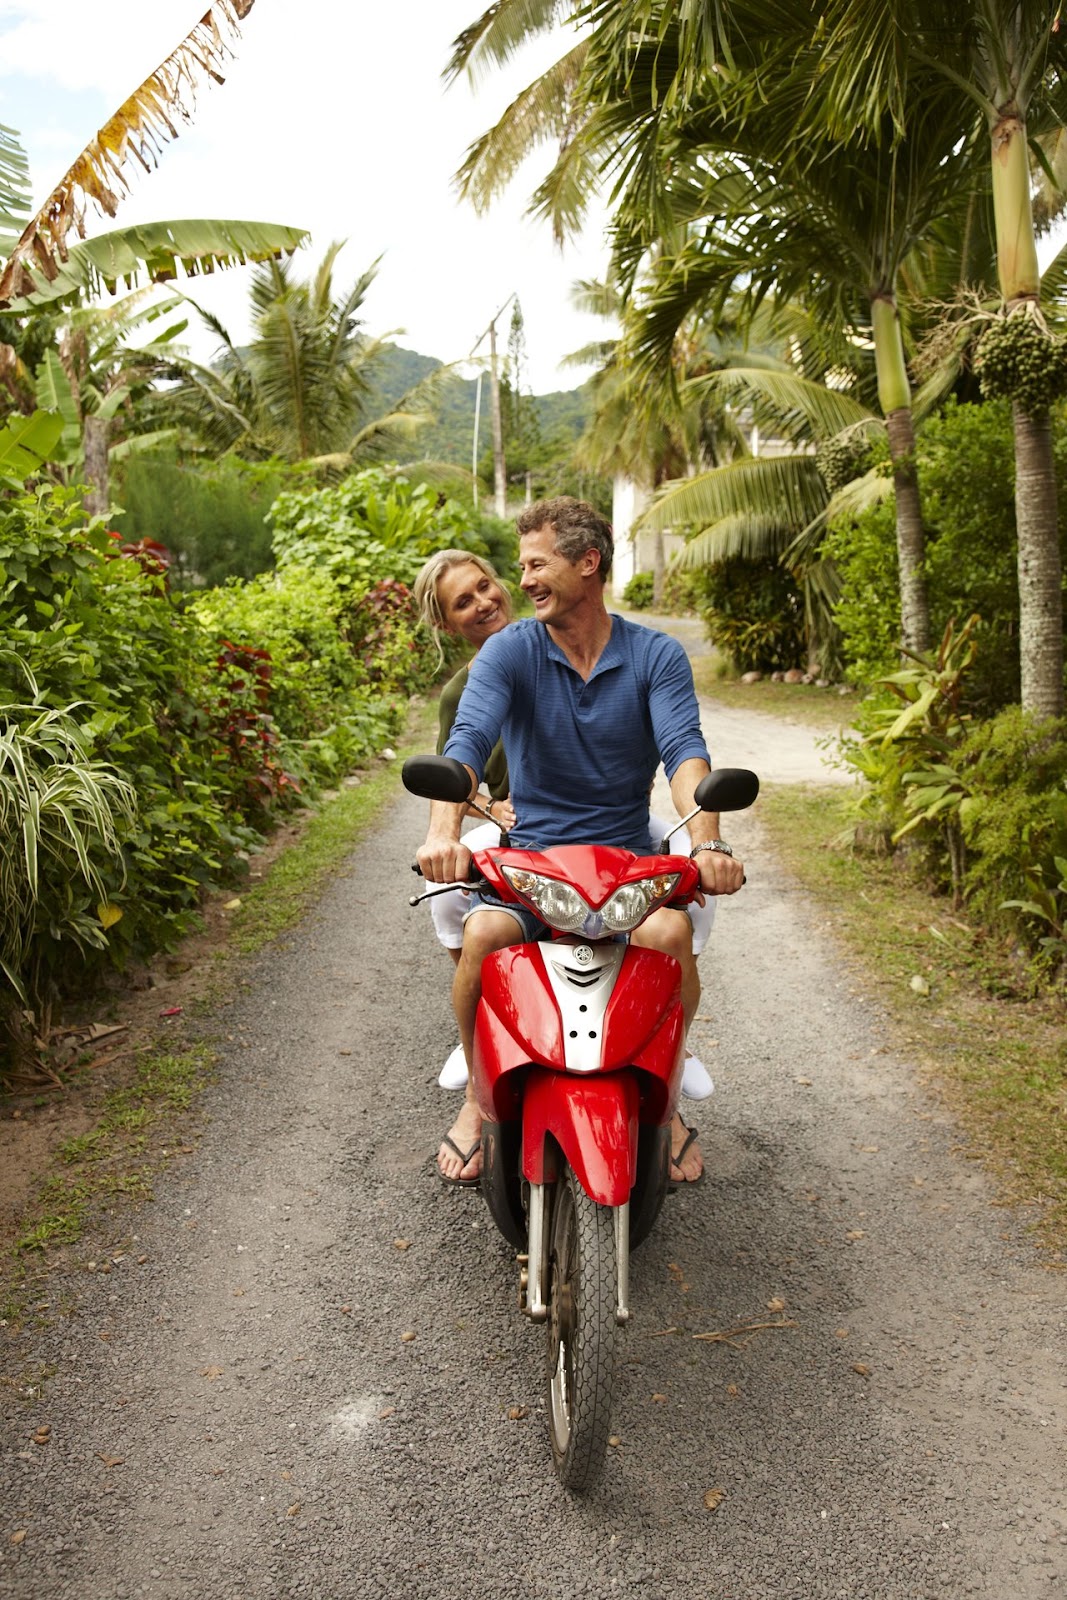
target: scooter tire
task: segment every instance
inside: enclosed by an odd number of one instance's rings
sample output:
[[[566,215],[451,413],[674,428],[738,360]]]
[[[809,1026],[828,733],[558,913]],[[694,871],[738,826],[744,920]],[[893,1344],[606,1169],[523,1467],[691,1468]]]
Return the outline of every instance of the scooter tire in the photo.
[[[483,1158],[481,1191],[493,1219],[504,1238],[518,1250],[526,1250],[527,1233],[522,1194],[521,1167],[521,1123],[517,1120],[497,1124],[485,1120],[482,1131],[482,1146]]]
[[[636,1180],[631,1195],[630,1224],[630,1244],[631,1254],[648,1237],[661,1211],[668,1189],[671,1137],[669,1124],[663,1127],[642,1124],[639,1131]]]
[[[548,1345],[547,1365],[549,1432],[554,1465],[562,1487],[579,1493],[590,1487],[602,1471],[610,1428],[616,1364],[617,1251],[613,1208],[596,1204],[583,1189],[568,1164],[564,1163],[555,1189],[549,1254]]]

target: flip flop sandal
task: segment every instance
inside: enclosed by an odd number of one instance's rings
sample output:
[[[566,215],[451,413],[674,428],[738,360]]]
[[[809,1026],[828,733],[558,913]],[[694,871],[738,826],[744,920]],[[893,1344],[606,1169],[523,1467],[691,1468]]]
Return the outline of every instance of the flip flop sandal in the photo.
[[[481,1148],[481,1136],[465,1154],[452,1139],[446,1133],[441,1142],[448,1147],[461,1161],[461,1169],[467,1165]],[[442,1182],[451,1186],[473,1188],[480,1187],[481,1179],[480,1174],[469,1178],[455,1177],[446,1176],[438,1166],[438,1174]]]
[[[677,1168],[681,1173],[681,1162],[686,1153],[699,1136],[699,1129],[686,1125],[683,1120],[683,1125],[686,1129],[687,1137],[676,1155],[672,1155],[670,1162],[670,1169]],[[703,1169],[697,1178],[689,1180],[683,1177],[675,1178],[669,1175],[668,1180],[668,1192],[694,1189],[700,1186],[704,1181],[706,1174]]]

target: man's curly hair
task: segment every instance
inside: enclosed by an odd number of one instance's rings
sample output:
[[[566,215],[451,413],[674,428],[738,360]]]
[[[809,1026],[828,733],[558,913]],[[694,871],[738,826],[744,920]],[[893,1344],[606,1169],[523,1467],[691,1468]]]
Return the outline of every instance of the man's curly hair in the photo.
[[[599,573],[602,582],[606,582],[612,565],[614,550],[613,528],[593,506],[569,496],[560,496],[536,502],[523,510],[517,519],[517,530],[520,535],[536,532],[546,526],[551,526],[555,533],[557,551],[573,564],[592,548],[600,553]]]

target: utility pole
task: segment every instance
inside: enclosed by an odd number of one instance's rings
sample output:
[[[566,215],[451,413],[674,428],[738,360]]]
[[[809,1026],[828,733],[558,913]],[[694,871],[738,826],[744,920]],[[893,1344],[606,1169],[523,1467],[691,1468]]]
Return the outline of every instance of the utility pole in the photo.
[[[493,444],[494,468],[494,509],[497,516],[502,519],[506,517],[506,470],[504,454],[496,338],[496,323],[515,297],[514,291],[503,304],[473,346],[468,359],[472,358],[487,334],[490,342],[490,409]],[[477,451],[478,411],[476,406],[474,457],[476,463]]]
[[[478,480],[478,458],[480,423],[481,397],[483,372],[479,369],[476,385],[474,428],[473,436],[472,459],[473,504],[474,510],[478,510],[479,499]]]

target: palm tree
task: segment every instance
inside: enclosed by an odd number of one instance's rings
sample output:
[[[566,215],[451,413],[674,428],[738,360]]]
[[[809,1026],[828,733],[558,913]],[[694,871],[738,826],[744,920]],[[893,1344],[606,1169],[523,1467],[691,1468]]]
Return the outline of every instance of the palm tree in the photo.
[[[969,104],[972,122],[987,131],[996,230],[998,272],[1003,309],[1018,348],[1030,342],[1034,323],[1044,332],[1040,303],[1040,275],[1035,242],[1029,148],[1049,126],[1062,128],[1067,118],[1067,37],[1061,27],[1062,7],[1047,0],[977,0],[965,5],[949,0],[863,4],[858,0],[838,0],[824,8],[825,41],[831,110],[840,121],[862,119],[866,125],[888,113],[902,126],[915,107],[912,86],[916,72],[937,72],[959,89]],[[1012,396],[1016,460],[1016,514],[1020,608],[1020,657],[1023,707],[1043,716],[1059,716],[1064,710],[1064,663],[1062,573],[1047,389],[1044,395],[1019,385]]]
[[[382,416],[367,416],[372,400],[374,362],[389,335],[372,341],[362,332],[359,311],[378,267],[375,262],[347,291],[335,292],[334,267],[343,242],[334,242],[309,279],[297,279],[289,262],[272,260],[255,268],[251,289],[253,329],[249,344],[239,347],[218,319],[201,310],[200,315],[220,341],[220,355],[211,367],[175,359],[170,374],[181,381],[158,401],[175,423],[216,456],[230,451],[249,459],[280,458],[290,462],[306,462],[336,474],[381,455],[430,419],[430,403],[450,376],[449,369],[438,369]]]
[[[854,514],[893,492],[892,481],[867,463],[870,443],[883,429],[876,412],[860,398],[867,385],[858,369],[849,374],[847,362],[857,367],[864,353],[843,347],[834,366],[835,388],[825,384],[826,348],[822,332],[813,340],[815,377],[806,376],[802,319],[794,308],[788,319],[794,331],[786,358],[756,353],[740,354],[715,371],[689,381],[682,394],[691,403],[737,408],[782,443],[772,454],[739,455],[730,462],[665,485],[637,522],[644,529],[688,530],[689,540],[676,560],[681,570],[693,570],[733,560],[779,563],[788,570],[803,597],[809,662],[827,672],[837,655],[833,610],[841,592],[836,574],[822,553],[823,534],[837,512]],[[835,446],[837,457],[852,458],[848,470],[830,472],[823,455],[827,445]]]
[[[928,228],[959,203],[968,152],[957,148],[958,108],[942,79],[928,96],[921,137],[863,151],[840,147],[825,134],[796,149],[793,131],[817,80],[818,52],[811,40],[811,6],[779,7],[774,30],[754,27],[760,7],[732,6],[733,48],[729,74],[695,71],[684,28],[679,28],[673,4],[631,3],[593,7],[594,32],[584,43],[570,136],[539,194],[557,197],[556,226],[566,227],[568,198],[590,162],[616,171],[615,269],[625,289],[637,298],[643,329],[636,341],[643,377],[669,364],[674,336],[686,317],[720,311],[740,278],[751,310],[767,295],[798,295],[835,325],[870,339],[875,349],[880,399],[894,463],[903,641],[911,650],[929,647],[930,633],[923,564],[925,542],[915,469],[911,394],[896,289],[901,266]],[[488,193],[493,174],[508,178],[530,123],[518,115],[503,118],[479,146],[477,166],[464,169],[468,187],[477,173],[479,198]],[[505,1],[469,50],[502,52],[510,42],[500,19],[511,10]],[[672,250],[661,241],[682,231],[683,244]]]

